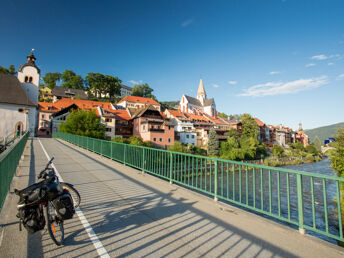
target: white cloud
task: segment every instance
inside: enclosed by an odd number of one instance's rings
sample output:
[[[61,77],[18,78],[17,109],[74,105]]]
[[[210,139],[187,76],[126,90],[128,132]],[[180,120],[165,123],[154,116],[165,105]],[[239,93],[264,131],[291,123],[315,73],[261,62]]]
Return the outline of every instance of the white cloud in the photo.
[[[268,73],[271,75],[280,74],[282,72],[278,71],[272,71]]]
[[[228,81],[228,84],[233,85],[235,85],[239,82],[235,81]]]
[[[334,58],[341,59],[341,56],[338,54],[334,54],[327,56],[323,54],[319,54],[321,55],[316,55],[311,57],[312,60],[325,60]]]
[[[308,63],[310,64],[306,64],[305,67],[308,67],[306,68],[316,66],[316,64],[314,63]]]
[[[328,65],[331,66],[335,64],[333,62],[329,62]]]
[[[134,85],[142,84],[144,82],[141,80],[137,81],[133,80],[129,80],[128,82]]]
[[[278,95],[296,93],[302,91],[307,90],[321,86],[327,83],[327,76],[323,76],[319,77],[305,79],[301,79],[293,81],[287,82],[269,82],[262,84],[255,85],[245,90],[238,96],[245,96],[258,97]]]
[[[321,54],[320,55],[316,55],[311,57],[312,60],[325,60],[329,58],[328,56]]]
[[[340,74],[337,78],[337,80],[341,80],[344,79],[344,74]]]
[[[195,21],[193,19],[190,19],[183,21],[181,24],[182,27],[186,27],[193,23]]]
[[[212,85],[214,88],[218,88],[220,86],[216,84],[212,84]]]

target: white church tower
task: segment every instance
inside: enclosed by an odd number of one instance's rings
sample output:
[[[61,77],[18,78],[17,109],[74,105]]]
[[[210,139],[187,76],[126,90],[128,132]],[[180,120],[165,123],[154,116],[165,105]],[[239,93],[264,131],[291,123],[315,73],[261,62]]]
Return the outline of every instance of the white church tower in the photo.
[[[197,93],[197,99],[202,103],[200,104],[204,105],[205,101],[207,98],[206,93],[204,87],[202,78],[201,77]]]
[[[19,81],[21,82],[29,97],[37,106],[38,103],[39,90],[40,74],[40,70],[36,65],[35,63],[36,59],[34,55],[32,50],[29,56],[27,56],[27,62],[19,67],[17,76]]]

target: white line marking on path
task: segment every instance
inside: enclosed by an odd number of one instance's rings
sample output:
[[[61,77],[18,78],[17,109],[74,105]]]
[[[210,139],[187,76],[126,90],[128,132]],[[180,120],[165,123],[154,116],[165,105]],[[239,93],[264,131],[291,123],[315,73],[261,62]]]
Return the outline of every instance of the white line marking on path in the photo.
[[[103,246],[101,242],[98,238],[93,229],[87,220],[80,208],[78,207],[76,210],[76,212],[89,237],[91,240],[100,257],[105,258],[110,258],[110,257],[106,250]],[[56,174],[61,182],[63,182],[63,180],[61,176],[53,163],[51,165],[55,170]],[[40,144],[48,160],[50,160],[50,158],[39,138],[38,139]]]

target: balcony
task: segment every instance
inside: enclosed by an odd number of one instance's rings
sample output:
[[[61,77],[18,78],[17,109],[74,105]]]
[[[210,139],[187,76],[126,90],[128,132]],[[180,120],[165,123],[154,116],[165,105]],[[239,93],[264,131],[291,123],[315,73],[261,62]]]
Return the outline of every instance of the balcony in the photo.
[[[152,132],[159,132],[163,133],[166,131],[163,129],[159,129],[161,128],[157,129],[159,128],[151,128],[147,131]]]

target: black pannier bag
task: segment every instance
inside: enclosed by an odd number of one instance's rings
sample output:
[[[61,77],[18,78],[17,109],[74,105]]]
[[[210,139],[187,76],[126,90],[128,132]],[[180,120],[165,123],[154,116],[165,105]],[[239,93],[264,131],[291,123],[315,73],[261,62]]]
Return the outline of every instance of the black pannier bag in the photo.
[[[52,201],[53,204],[59,216],[64,220],[71,219],[75,213],[74,204],[73,205],[73,200],[70,194],[67,190],[63,190],[62,194]]]
[[[27,230],[29,234],[32,234],[38,231],[43,229],[45,226],[45,219],[44,217],[42,208],[37,204],[38,205],[27,206],[19,209],[17,215],[17,216],[20,220],[20,231],[21,229],[21,225],[22,223]]]

